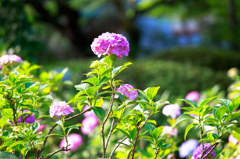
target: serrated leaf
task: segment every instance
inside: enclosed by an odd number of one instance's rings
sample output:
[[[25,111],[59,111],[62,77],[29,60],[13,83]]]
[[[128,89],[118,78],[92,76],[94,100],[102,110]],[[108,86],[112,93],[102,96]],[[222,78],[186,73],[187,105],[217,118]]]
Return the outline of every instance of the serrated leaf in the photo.
[[[105,112],[103,108],[99,107],[93,107],[93,110],[96,116],[102,121],[103,121],[105,116]]]
[[[238,108],[240,101],[240,97],[236,97],[238,98],[233,99],[231,103],[230,101],[229,108],[230,112],[232,112],[236,109]]]
[[[99,84],[99,79],[98,78],[94,76],[94,77],[89,78],[81,82],[87,83],[85,82],[98,86]]]
[[[217,97],[215,96],[216,97],[212,97],[208,98],[201,102],[200,107],[203,107],[204,106],[211,101]]]
[[[0,159],[17,159],[19,158],[11,153],[0,151]]]
[[[152,125],[154,124],[146,123],[145,128],[146,126],[146,130],[150,131],[154,131],[152,130],[156,129],[156,126]]]
[[[135,139],[137,134],[137,128],[135,126],[130,132],[131,139]]]
[[[227,110],[228,109],[224,106],[223,106],[219,108],[214,112],[215,117],[219,120],[223,120],[222,119]]]
[[[17,145],[25,144],[25,142],[23,141],[16,141],[10,145],[10,146],[6,149],[9,150],[13,147]]]
[[[156,141],[158,138],[159,138],[163,131],[163,126],[161,126],[157,128],[152,131],[151,134]]]
[[[229,108],[229,104],[231,103],[231,100],[227,99],[219,99],[220,103],[222,104],[227,108]]]
[[[32,127],[33,133],[37,132],[38,128],[39,130],[40,124],[38,121],[34,121],[34,124],[33,122]]]

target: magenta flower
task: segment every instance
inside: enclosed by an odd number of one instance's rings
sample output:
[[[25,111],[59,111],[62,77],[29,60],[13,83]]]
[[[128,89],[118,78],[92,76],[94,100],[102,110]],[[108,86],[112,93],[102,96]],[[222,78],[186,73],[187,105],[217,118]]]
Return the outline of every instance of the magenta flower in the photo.
[[[185,141],[187,142],[183,142],[179,148],[179,156],[182,158],[184,158],[190,155],[198,146],[198,140],[193,139],[191,139],[189,140]]]
[[[68,115],[72,112],[74,112],[74,110],[68,105],[67,104],[65,101],[61,101],[57,102],[54,102],[51,104],[49,114],[50,112],[50,117],[53,117],[54,115],[58,117],[60,117],[62,115]]]
[[[69,143],[70,145],[68,148],[72,149],[68,151],[62,151],[65,153],[70,153],[68,152],[76,150],[83,144],[83,140],[82,137],[78,134],[75,133],[71,134],[67,136],[68,141],[68,145]],[[60,148],[67,146],[66,140],[67,139],[63,138],[60,143]]]
[[[234,144],[235,145],[239,144],[238,143],[238,139],[234,138],[232,134],[230,136],[229,134],[228,140],[229,142]]]
[[[85,118],[82,122],[82,126],[84,127],[81,127],[81,129],[82,133],[86,135],[92,132],[99,123],[99,120],[97,116],[95,115],[91,115],[93,116],[89,116]]]
[[[8,64],[19,63],[22,61],[21,57],[20,57],[16,55],[4,55],[0,57],[0,64],[4,65]]]
[[[17,123],[21,123],[23,119],[24,121],[22,122],[27,123],[31,123],[30,124],[34,123],[34,122],[36,119],[33,114],[30,115],[28,114],[24,115],[21,115],[18,119]],[[28,110],[24,110],[23,113],[27,113],[28,112]],[[28,118],[27,115],[28,116],[30,116]]]
[[[202,154],[202,145],[200,145],[197,147],[198,148],[194,150],[193,154],[191,159],[200,159]],[[204,145],[204,149],[206,149],[210,147],[212,145],[209,143],[205,143]],[[214,149],[210,155],[212,156],[212,158],[216,156],[215,151],[214,153]],[[207,150],[204,154],[205,155],[210,152],[212,148],[211,148]],[[203,158],[206,159],[208,158]]]
[[[186,96],[185,99],[186,99],[196,102],[200,99],[200,93],[196,91],[191,91],[193,92],[189,92]]]
[[[176,137],[178,132],[178,130],[173,128],[170,126],[163,126],[163,130],[162,135],[171,135]]]
[[[135,99],[138,95],[138,94],[137,90],[131,90],[129,89],[134,89],[134,87],[128,84],[124,84],[120,86],[117,90],[119,92],[129,98],[133,100],[135,100]],[[118,95],[115,96],[118,97]]]
[[[92,44],[91,43],[91,48],[94,53],[95,54],[99,56],[97,57],[101,57],[102,55],[106,55],[113,54],[117,55],[117,58],[120,59],[124,56],[128,56],[129,48],[129,44],[126,38],[120,34],[118,34],[106,32],[97,37],[99,38],[95,38]]]
[[[164,106],[164,107],[162,111],[163,114],[167,116],[171,116],[171,118],[175,119],[176,117],[181,115],[180,106],[177,104],[171,104]]]

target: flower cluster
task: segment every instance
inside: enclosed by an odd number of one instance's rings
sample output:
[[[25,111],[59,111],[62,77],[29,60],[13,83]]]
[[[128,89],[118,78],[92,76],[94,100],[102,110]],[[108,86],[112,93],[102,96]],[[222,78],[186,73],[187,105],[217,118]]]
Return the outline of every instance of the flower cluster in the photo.
[[[182,158],[184,158],[190,155],[198,146],[198,140],[193,139],[191,139],[189,140],[185,141],[187,142],[183,142],[179,148],[179,156]]]
[[[68,115],[72,112],[74,112],[74,110],[68,105],[67,104],[65,101],[61,101],[57,102],[54,102],[51,104],[49,114],[50,112],[50,117],[53,117],[55,115],[56,117],[60,117],[62,115]]]
[[[92,132],[99,123],[99,121],[98,117],[94,114],[93,110],[90,111],[85,113],[84,114],[85,119],[82,122],[83,127],[81,127],[81,129],[82,133],[86,135]],[[88,106],[85,106],[84,111],[88,109]]]
[[[120,86],[117,90],[119,92],[124,95],[128,98],[133,99],[131,100],[136,100],[134,99],[138,96],[138,92],[135,90],[130,90],[135,88],[134,87],[128,84],[124,84]],[[117,95],[116,97],[118,97]]]
[[[194,150],[193,154],[191,159],[200,159],[202,154],[202,150],[203,152],[202,147],[202,145],[200,145],[197,147],[198,148]],[[204,147],[204,149],[209,149],[203,154],[205,155],[209,153],[212,149],[213,148],[208,148],[212,145],[209,143],[205,143],[203,147]],[[216,156],[215,151],[214,153],[214,149],[211,154],[212,158]],[[205,157],[204,159],[206,159]]]
[[[29,117],[29,114],[25,115],[21,115],[18,119],[17,123],[21,123],[23,121],[25,123],[30,123],[30,124],[34,123],[34,122],[36,119],[32,113]],[[27,113],[28,111],[29,110],[24,110],[23,113]]]
[[[4,55],[0,57],[0,64],[4,65],[16,63],[20,63],[22,61],[21,57],[20,57],[16,55]]]
[[[128,56],[129,48],[129,44],[126,38],[120,34],[118,34],[106,32],[97,37],[99,38],[95,38],[92,44],[91,43],[91,48],[94,53],[95,54],[99,56],[97,57],[101,57],[102,55],[106,55],[113,54],[117,55],[117,58],[120,59],[124,56]]]
[[[181,115],[180,106],[177,104],[171,104],[164,106],[164,107],[162,111],[163,114],[167,116],[171,116],[171,118],[175,119],[176,117]]]
[[[199,92],[195,91],[192,91],[188,93],[185,98],[186,99],[196,102],[200,99],[200,95]]]
[[[163,130],[162,135],[171,135],[176,137],[178,132],[178,130],[173,128],[174,127],[168,126],[163,126]]]
[[[78,134],[74,133],[67,136],[68,143],[70,146],[68,148],[72,149],[68,151],[62,151],[65,153],[70,153],[68,152],[76,150],[83,144],[83,140],[82,137]],[[63,138],[60,143],[60,148],[67,146],[66,140],[67,139]]]

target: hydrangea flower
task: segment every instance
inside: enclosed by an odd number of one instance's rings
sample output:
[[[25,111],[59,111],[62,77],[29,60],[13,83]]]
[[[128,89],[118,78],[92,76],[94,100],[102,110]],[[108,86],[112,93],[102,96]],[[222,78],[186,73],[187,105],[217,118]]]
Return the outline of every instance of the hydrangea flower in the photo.
[[[84,127],[81,127],[81,129],[82,133],[86,135],[92,132],[99,123],[99,121],[98,117],[94,114],[94,115],[86,117],[82,122],[82,126]]]
[[[238,139],[234,138],[232,134],[230,136],[229,134],[228,141],[234,144],[235,145],[239,144],[238,143]]]
[[[68,151],[62,151],[65,153],[70,153],[68,152],[76,150],[83,144],[83,140],[82,137],[78,134],[75,133],[71,134],[67,136],[68,141],[68,145],[69,143],[70,145],[68,148],[72,149]],[[60,148],[67,146],[66,140],[67,139],[63,138],[60,143]]]
[[[50,112],[50,117],[53,117],[54,115],[58,117],[60,117],[62,115],[68,115],[72,112],[74,112],[74,110],[68,105],[67,104],[65,101],[61,101],[57,102],[54,102],[51,104],[49,114]]]
[[[126,38],[120,34],[106,32],[106,33],[101,34],[101,35],[94,39],[93,43],[91,44],[91,48],[94,53],[95,54],[99,56],[97,57],[101,57],[102,55],[106,55],[113,54],[117,55],[117,58],[120,59],[124,56],[128,56],[129,48],[129,44]]]
[[[117,90],[119,92],[129,98],[133,100],[135,100],[135,99],[138,95],[138,94],[137,90],[131,90],[129,89],[134,89],[134,87],[128,84],[124,84],[120,86]],[[115,96],[118,97],[118,95]]]
[[[30,124],[34,123],[34,122],[36,119],[32,113],[30,116],[28,115],[30,114],[25,114],[27,115],[21,115],[18,119],[17,123],[21,123],[24,118],[24,123],[30,123]],[[29,110],[24,110],[23,113],[27,113],[28,111]],[[26,116],[28,116],[30,117],[28,117],[25,119]]]
[[[189,140],[185,141],[187,142],[183,142],[179,148],[179,156],[182,158],[184,158],[190,155],[198,146],[198,140],[193,139],[191,139]]]
[[[194,150],[193,154],[191,159],[200,159],[202,154],[202,145],[200,145],[197,147],[198,148]],[[210,147],[212,145],[209,143],[205,143],[204,145],[204,149],[206,149]],[[216,155],[214,151],[214,149],[210,155],[212,156],[212,158],[216,156]],[[212,148],[209,149],[209,150],[204,153],[204,155],[205,155],[210,152]],[[205,157],[204,159],[206,159]]]
[[[4,55],[0,57],[0,64],[4,65],[8,64],[19,63],[22,61],[21,57],[20,57],[16,55]]]
[[[37,131],[35,132],[38,133],[44,130],[46,126],[46,124],[40,124],[40,125]]]
[[[196,91],[192,91],[188,93],[185,98],[186,99],[196,102],[200,99],[200,93]]]
[[[181,115],[180,106],[177,104],[171,104],[164,106],[164,107],[162,111],[163,114],[167,116],[171,116],[171,118],[175,119],[176,117]]]
[[[173,128],[170,126],[163,126],[163,130],[162,135],[171,135],[176,137],[178,132],[178,130]]]

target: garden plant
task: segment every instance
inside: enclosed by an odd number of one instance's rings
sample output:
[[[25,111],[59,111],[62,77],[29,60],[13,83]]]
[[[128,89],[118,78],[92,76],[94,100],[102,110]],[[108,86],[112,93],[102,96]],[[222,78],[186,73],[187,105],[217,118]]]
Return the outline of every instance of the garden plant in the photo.
[[[119,66],[115,66],[114,62],[121,59],[129,54],[129,44],[126,38],[120,34],[110,33],[107,32],[94,39],[90,49],[101,59],[93,61],[90,66],[90,72],[86,73],[87,78],[75,86],[77,92],[68,102],[62,99],[65,94],[57,91],[63,84],[63,79],[66,69],[59,73],[49,72],[41,73],[39,77],[34,75],[34,72],[38,71],[40,66],[36,65],[32,65],[28,62],[24,62],[18,55],[2,55],[0,58],[1,68],[0,95],[0,108],[1,112],[0,119],[0,158],[24,158],[22,159],[62,158],[60,154],[69,154],[74,151],[78,151],[80,146],[83,146],[83,138],[80,133],[87,135],[97,127],[99,127],[101,139],[101,149],[94,158],[155,158],[176,158],[175,152],[178,151],[181,158],[190,157],[194,159],[217,158],[236,158],[239,154],[238,140],[240,139],[240,128],[237,127],[240,113],[237,109],[239,105],[240,101],[237,90],[232,91],[238,94],[231,99],[223,99],[216,96],[204,99],[200,99],[200,95],[197,91],[192,92],[184,99],[180,99],[175,103],[170,104],[167,100],[162,100],[158,95],[159,86],[149,87],[144,90],[138,89],[127,83],[118,78],[118,75],[133,63],[127,62]],[[180,147],[178,142],[179,138],[183,138],[178,133],[178,129],[184,121],[187,124],[184,135],[185,141],[189,132],[193,127],[195,132],[199,133],[199,138],[187,140]],[[54,150],[45,148],[49,145],[49,138],[54,138],[54,141],[60,142],[59,149]],[[158,121],[153,117],[158,114],[163,114],[167,119],[167,125],[158,125]],[[223,147],[225,141],[222,138],[227,135],[229,135],[230,146]],[[116,138],[112,139],[115,132],[121,134]],[[238,88],[238,83],[232,87]],[[56,128],[61,128],[60,131],[55,131]],[[221,147],[215,151],[217,145]],[[109,146],[110,142],[115,144]]]

